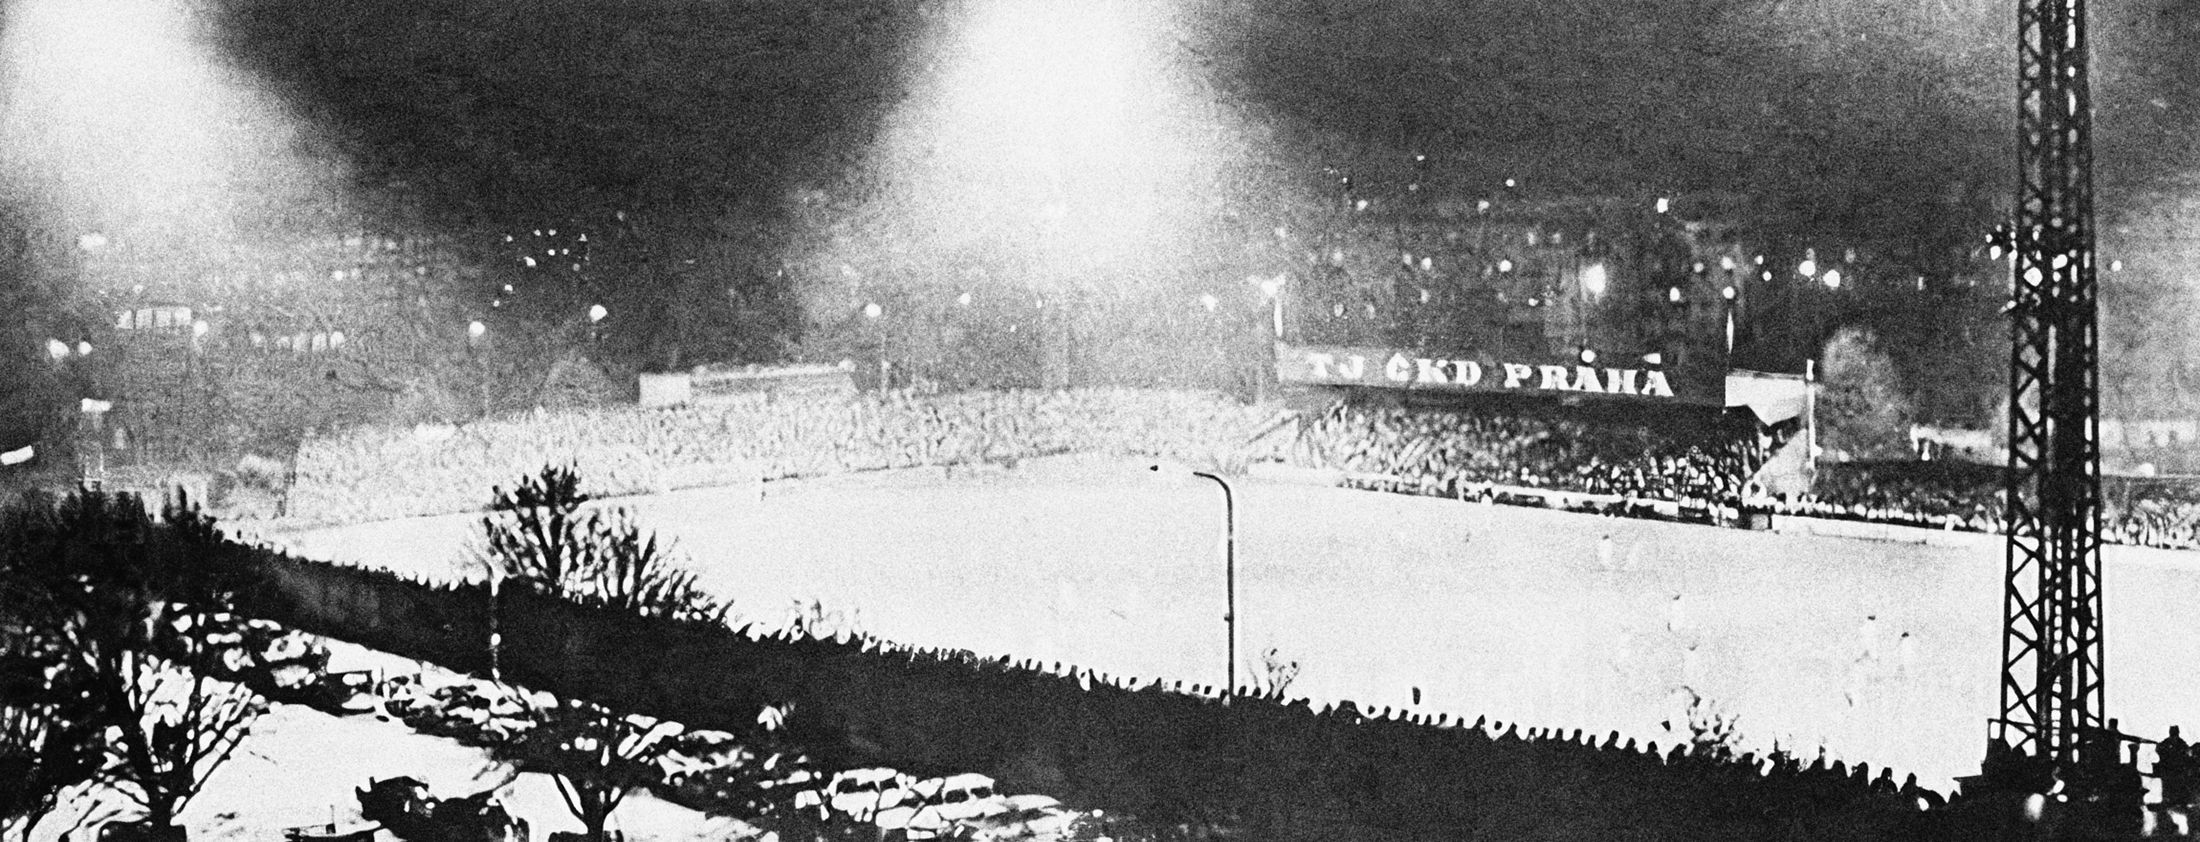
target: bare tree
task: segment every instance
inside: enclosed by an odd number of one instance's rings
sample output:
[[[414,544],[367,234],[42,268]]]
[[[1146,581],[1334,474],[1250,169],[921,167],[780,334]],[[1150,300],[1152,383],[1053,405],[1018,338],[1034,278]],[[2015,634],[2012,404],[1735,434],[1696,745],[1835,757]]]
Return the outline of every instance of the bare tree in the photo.
[[[181,496],[165,510],[165,525],[158,525],[135,495],[84,493],[56,501],[30,497],[6,518],[3,556],[10,627],[18,651],[44,661],[39,676],[49,694],[64,686],[49,713],[72,728],[90,728],[104,755],[89,778],[121,796],[143,819],[141,830],[158,837],[172,834],[177,815],[239,743],[265,705],[245,688],[210,678],[241,621],[230,610],[238,580],[224,570],[214,524]],[[24,735],[52,740],[54,728],[30,726]],[[38,698],[10,693],[9,702]]]
[[[265,710],[265,704],[247,688],[208,677],[203,669],[194,669],[139,650],[123,650],[113,661],[113,672],[102,676],[109,715],[113,760],[97,776],[141,810],[147,825],[156,830],[173,826],[178,815],[220,765],[228,759],[247,734],[251,723]]]
[[[702,590],[694,572],[677,565],[671,548],[640,528],[624,510],[581,512],[590,497],[580,490],[580,476],[569,467],[545,467],[538,475],[525,477],[511,490],[493,489],[492,514],[484,519],[485,546],[478,552],[483,562],[503,576],[527,582],[583,604],[600,605],[650,616],[722,622],[730,615],[732,605]]]
[[[1908,432],[1914,413],[1894,363],[1872,331],[1858,328],[1844,328],[1828,341],[1824,351],[1823,379],[1825,383],[1820,409],[1826,446],[1862,458],[1898,458],[1908,455]]]
[[[680,725],[639,715],[621,714],[590,702],[569,698],[532,711],[534,725],[503,746],[502,753],[525,770],[551,774],[570,812],[582,822],[589,842],[604,842],[607,820],[632,790],[660,783],[663,773],[658,761],[682,729]]]
[[[580,511],[590,497],[581,491],[579,475],[570,468],[548,467],[537,475],[523,478],[512,490],[495,489],[491,515],[484,519],[485,544],[479,555],[492,570],[575,601],[658,617],[724,622],[732,606],[702,591],[693,572],[674,565],[670,550],[636,525],[623,511]],[[634,788],[659,783],[664,773],[658,762],[681,729],[677,724],[614,711],[586,700],[567,698],[548,706],[529,706],[530,726],[502,743],[499,750],[523,768],[553,775],[570,811],[584,824],[588,840],[602,842],[607,818]]]
[[[9,783],[0,789],[0,837],[27,841],[38,824],[57,807],[63,792],[91,781],[106,755],[97,723],[97,700],[80,672],[68,669],[67,659],[20,625],[0,631],[0,779]]]

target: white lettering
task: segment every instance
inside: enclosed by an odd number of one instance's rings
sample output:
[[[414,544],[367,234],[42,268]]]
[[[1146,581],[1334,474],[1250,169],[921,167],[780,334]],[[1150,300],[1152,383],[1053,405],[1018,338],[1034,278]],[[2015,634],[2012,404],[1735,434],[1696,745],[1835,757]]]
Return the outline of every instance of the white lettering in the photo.
[[[1523,381],[1532,376],[1534,372],[1532,368],[1526,364],[1512,363],[1503,363],[1502,365],[1506,373],[1506,379],[1504,383],[1504,388],[1510,389],[1519,387]]]
[[[1577,391],[1596,392],[1604,392],[1597,375],[1597,370],[1586,365],[1576,366],[1575,380],[1571,388]]]
[[[1401,354],[1394,354],[1385,365],[1383,370],[1386,378],[1394,382],[1404,383],[1410,380],[1412,376],[1410,360]]]
[[[1454,370],[1456,374],[1455,383],[1462,386],[1474,386],[1478,384],[1484,374],[1482,368],[1476,361],[1453,361]]]
[[[1542,377],[1538,388],[1546,390],[1567,390],[1571,388],[1568,382],[1568,372],[1563,366],[1546,364],[1537,367]]]
[[[1418,358],[1415,360],[1416,368],[1415,383],[1428,383],[1443,384],[1447,382],[1441,367],[1445,361],[1427,358]]]
[[[1315,382],[1388,384],[1392,386],[1525,389],[1676,398],[1669,372],[1653,368],[1611,368],[1582,364],[1543,364],[1411,356],[1412,351],[1381,351],[1374,355],[1350,353],[1349,349],[1294,348],[1277,346],[1299,356],[1297,365],[1279,364],[1278,375],[1294,382],[1303,377]],[[1288,354],[1279,354],[1279,360],[1288,359]]]
[[[1607,381],[1606,392],[1613,394],[1639,394],[1637,380],[1638,370],[1630,369],[1607,369]]]
[[[1306,354],[1306,362],[1314,368],[1315,377],[1325,379],[1330,376],[1329,367],[1336,361],[1333,354],[1314,352]]]

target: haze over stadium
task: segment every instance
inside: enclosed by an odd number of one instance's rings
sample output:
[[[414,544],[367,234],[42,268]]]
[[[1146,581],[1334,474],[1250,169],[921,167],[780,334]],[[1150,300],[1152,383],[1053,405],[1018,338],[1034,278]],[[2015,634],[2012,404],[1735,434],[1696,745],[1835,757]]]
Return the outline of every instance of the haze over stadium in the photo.
[[[2083,247],[2055,245],[2020,192],[2018,17],[2008,2],[1105,0],[7,0],[0,4],[0,482],[0,574],[70,598],[0,602],[0,662],[46,694],[0,698],[0,761],[74,734],[81,763],[37,766],[54,817],[1,800],[0,830],[59,840],[70,823],[240,840],[358,819],[400,838],[429,838],[430,795],[369,791],[409,775],[500,838],[562,831],[603,839],[623,791],[641,793],[632,836],[1091,838],[1456,838],[1596,838],[1648,810],[1646,838],[1961,838],[1987,822],[2081,822],[2095,792],[2118,833],[2186,831],[2200,765],[2166,735],[2192,709],[2189,590],[2200,575],[2200,332],[2193,331],[2200,12],[2168,0],[2092,9],[2090,64]],[[1989,758],[1982,723],[2010,714],[2015,571],[2003,534],[2068,501],[2099,539],[2108,641],[2106,711],[2124,743],[2062,734],[2101,777]],[[215,675],[281,723],[225,754],[162,777],[127,747],[163,713],[64,705],[79,683],[151,695],[161,676]],[[2077,424],[2026,421],[2071,406],[2054,365],[2022,370],[2037,267],[2093,266],[2099,259],[2098,395]],[[70,544],[168,547],[251,586],[198,590],[190,574],[135,591],[137,555],[72,569]],[[2026,433],[2084,428],[2083,502],[2032,489]],[[182,514],[166,530],[101,507],[181,492],[241,542],[266,541],[306,561],[211,542]],[[356,746],[456,739],[280,779],[320,728]],[[205,609],[205,619],[98,639],[108,588],[149,618]],[[276,682],[235,665],[271,663],[254,641],[310,667]],[[624,727],[634,756],[574,760]],[[470,583],[441,592],[354,568]],[[842,804],[861,774],[877,803]]]
[[[183,4],[103,0],[52,2],[11,3],[5,35],[7,107],[0,133],[9,151],[6,174],[16,194],[39,202],[79,236],[71,240],[94,250],[104,231],[126,225],[164,237],[163,245],[182,247],[189,239],[253,234],[281,221],[280,211],[306,207],[333,216],[346,211],[344,171],[316,152],[320,133],[296,109],[222,51],[205,15]]]

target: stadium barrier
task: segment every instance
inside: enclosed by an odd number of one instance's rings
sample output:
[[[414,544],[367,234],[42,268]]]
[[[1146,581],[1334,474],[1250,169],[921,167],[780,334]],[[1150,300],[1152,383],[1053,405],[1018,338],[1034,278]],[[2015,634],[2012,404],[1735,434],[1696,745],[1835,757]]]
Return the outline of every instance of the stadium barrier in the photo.
[[[640,406],[652,408],[704,403],[753,394],[853,394],[856,390],[850,366],[809,365],[805,366],[723,368],[699,367],[693,371],[657,374],[641,373],[638,378]]]
[[[1246,476],[1251,479],[1282,484],[1305,485],[1324,487],[1342,486],[1348,479],[1348,474],[1342,470],[1323,468],[1302,467],[1279,462],[1258,462],[1247,466]]]
[[[863,639],[823,640],[698,623],[652,620],[508,586],[494,602],[483,585],[430,585],[383,572],[333,566],[230,543],[224,552],[263,574],[243,609],[295,628],[476,674],[486,674],[491,610],[506,641],[497,658],[508,681],[704,727],[747,733],[765,706],[783,707],[791,736],[828,767],[883,764],[923,775],[980,770],[1012,789],[1043,791],[1068,801],[1168,822],[1233,824],[1254,838],[1283,840],[1554,839],[1821,839],[1878,837],[1918,818],[1914,805],[1880,781],[1838,769],[1762,775],[1757,762],[1694,758],[1588,739],[1458,723],[1394,710],[1314,709],[1305,702],[1243,696],[1226,705],[1212,688],[1188,688]]]
[[[1997,544],[2003,540],[2001,535],[1956,529],[1923,527],[1862,520],[1837,519],[1781,514],[1773,519],[1773,531],[1780,533],[1857,539],[1947,547],[1977,547]]]

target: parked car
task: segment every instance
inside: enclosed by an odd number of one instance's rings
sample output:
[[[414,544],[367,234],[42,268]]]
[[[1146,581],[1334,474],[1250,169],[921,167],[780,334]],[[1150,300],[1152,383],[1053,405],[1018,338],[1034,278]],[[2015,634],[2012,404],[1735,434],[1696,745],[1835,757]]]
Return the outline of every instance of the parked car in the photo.
[[[537,710],[554,704],[554,699],[545,693],[487,682],[479,682],[438,692],[437,698],[443,701],[442,716],[451,723],[461,741],[490,744],[508,741],[538,724]]]
[[[379,698],[373,694],[373,673],[363,671],[323,672],[302,692],[303,702],[323,711],[344,715],[372,713],[379,709]]]
[[[819,791],[830,782],[828,777],[812,769],[798,768],[789,771],[779,766],[783,755],[773,754],[763,760],[764,777],[755,783],[758,796],[762,801],[775,805],[791,805],[794,809],[818,812],[820,802]],[[771,777],[775,768],[780,768],[781,777]]]
[[[901,833],[908,839],[934,839],[955,834],[966,822],[1007,811],[1006,799],[996,794],[994,780],[981,774],[965,773],[947,777],[924,780],[910,787],[914,797],[892,808],[880,810],[873,821],[884,831]]]
[[[903,803],[911,797],[910,786],[916,779],[889,768],[875,767],[839,772],[821,789],[798,792],[795,801],[796,808],[816,810],[821,820],[835,814],[848,816],[860,821],[871,821],[879,812]]]
[[[282,828],[283,837],[286,842],[373,842],[382,825],[375,822],[358,822],[341,825],[333,821],[326,824]]]
[[[737,737],[729,732],[703,729],[685,731],[666,740],[666,749],[656,760],[666,781],[675,783],[685,777],[737,762],[743,753]]]
[[[1043,795],[1016,795],[1003,798],[1005,809],[999,813],[978,817],[965,822],[957,837],[977,842],[1005,842],[1009,840],[1046,840],[1050,842],[1086,838],[1076,834],[1079,822],[1087,814],[1064,807],[1057,799]]]
[[[374,691],[379,700],[377,719],[402,721],[416,713],[431,702],[430,690],[423,684],[421,676],[391,676],[378,683]]]
[[[425,784],[414,778],[400,777],[389,779],[370,779],[368,788],[356,790],[362,817],[368,822],[378,823],[396,837],[414,842],[524,842],[531,838],[526,821],[509,815],[491,789],[458,798],[439,799],[431,796]]]

